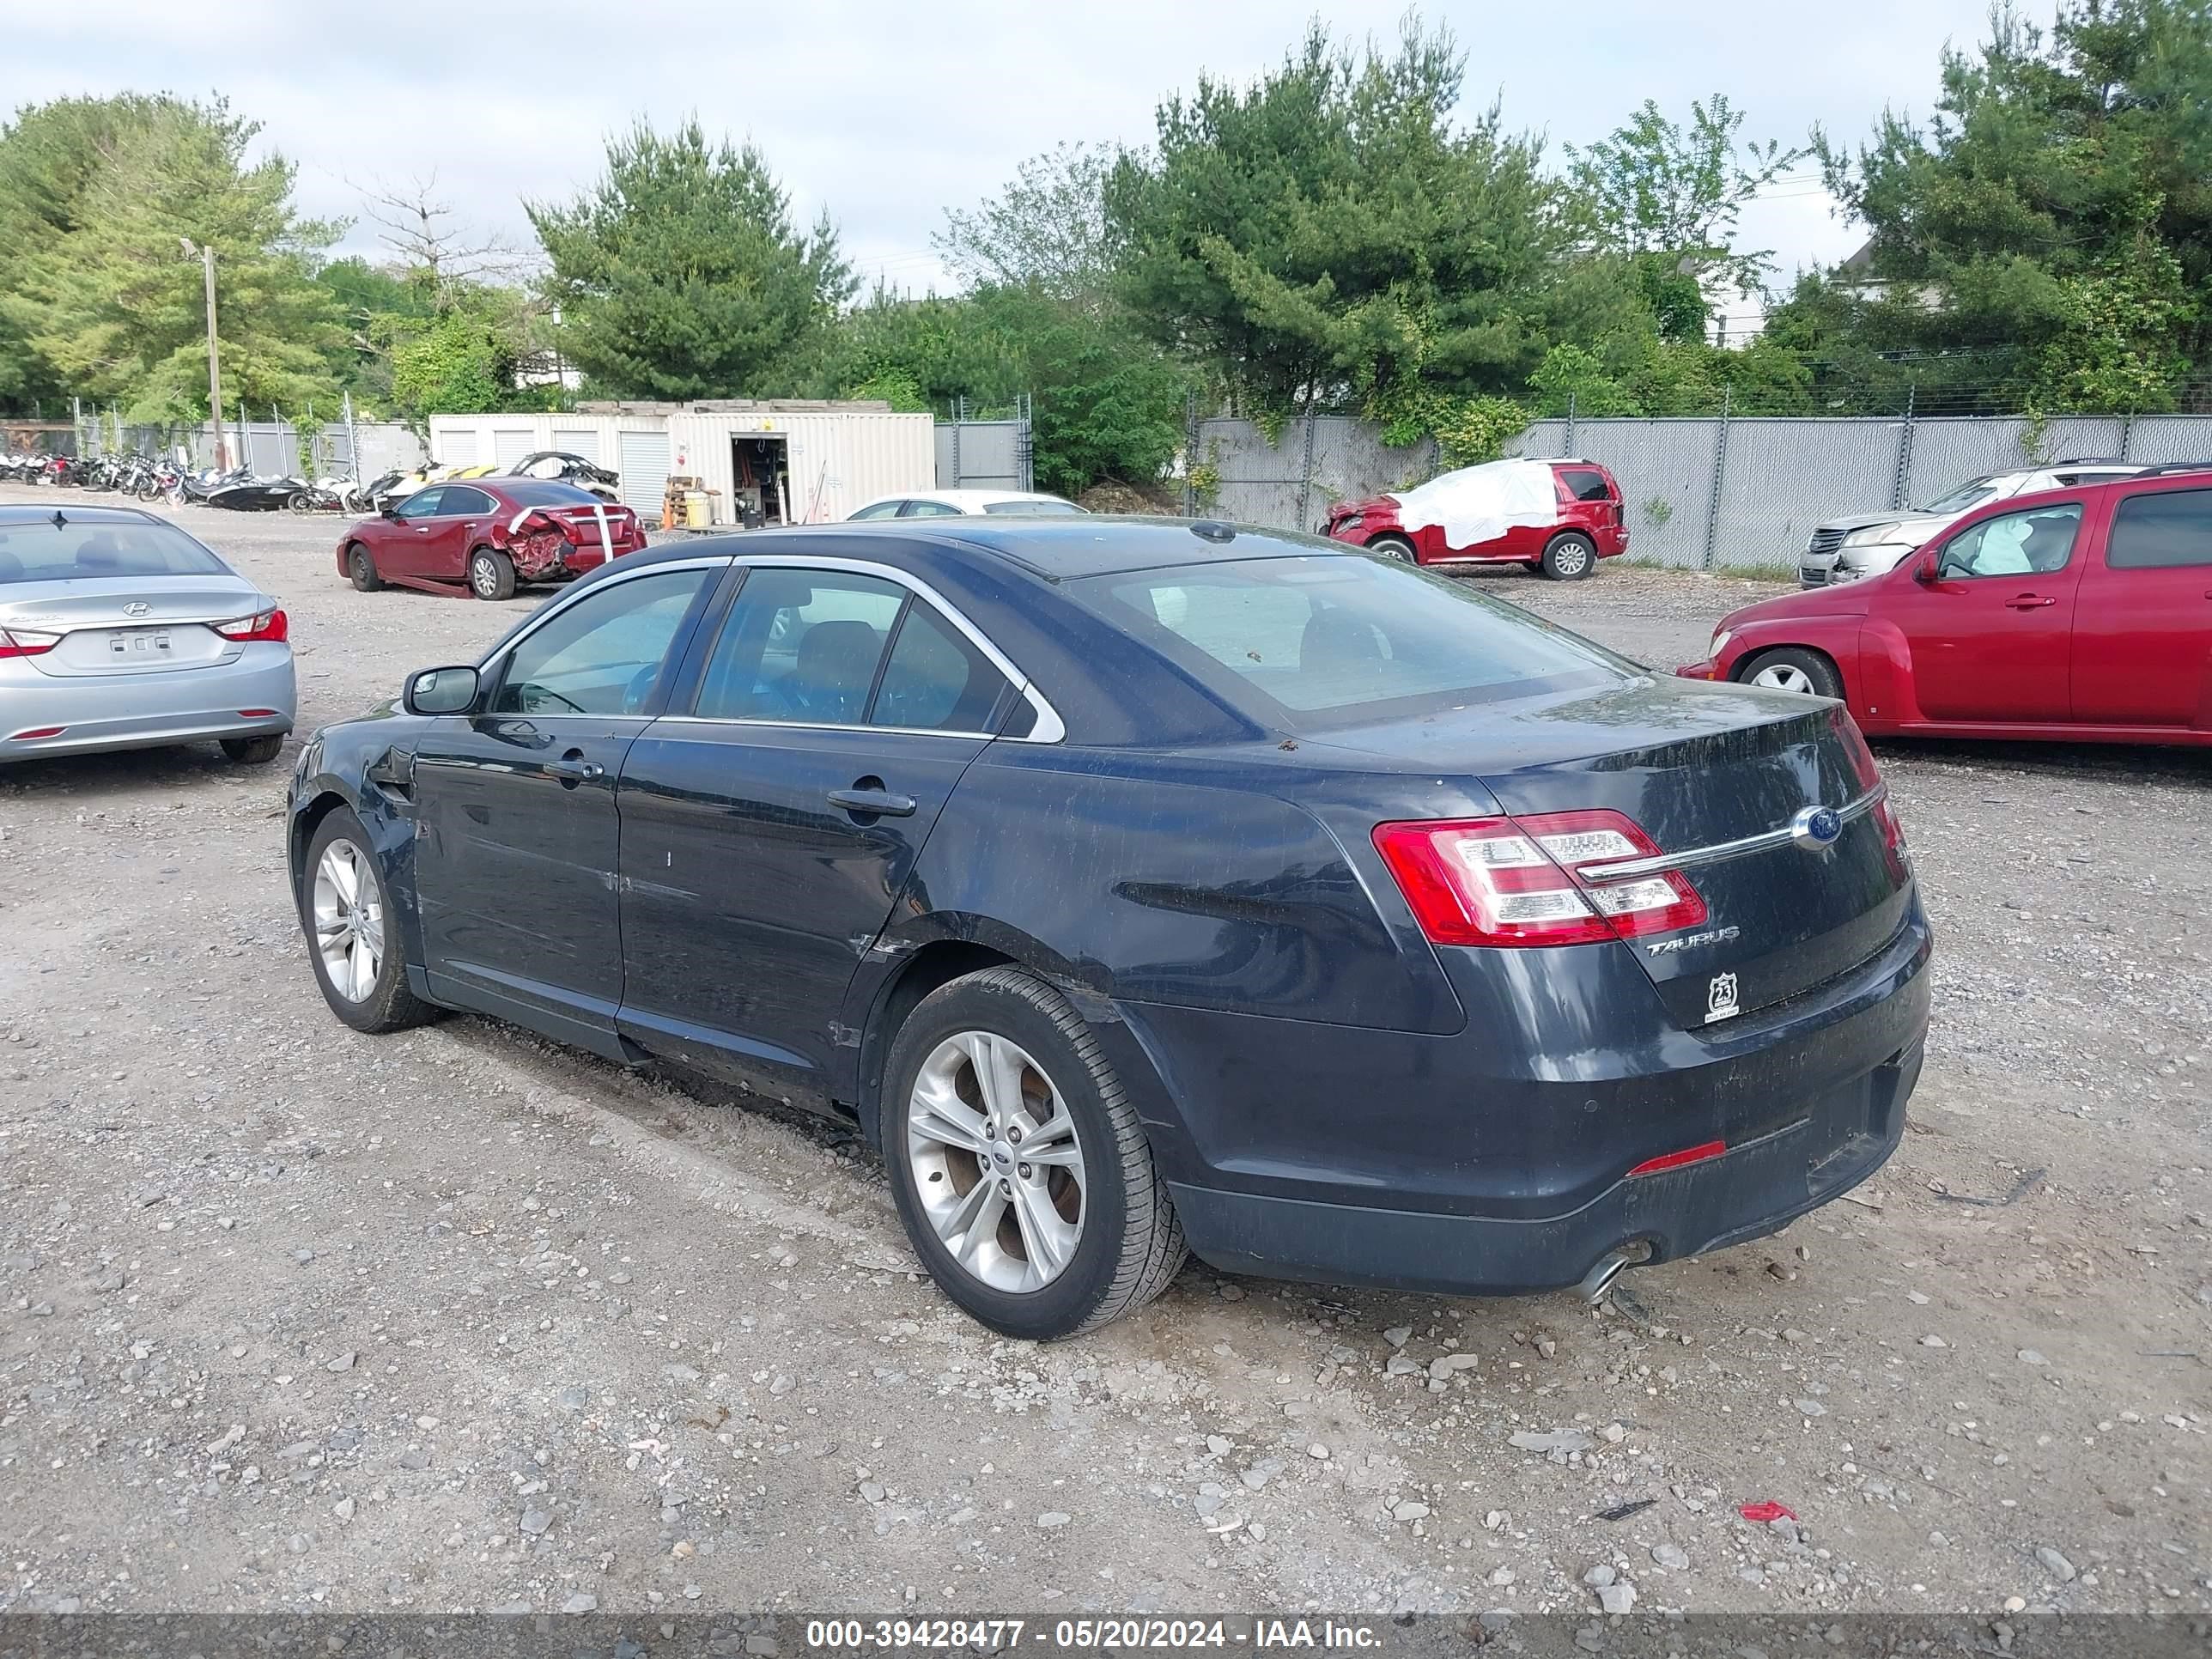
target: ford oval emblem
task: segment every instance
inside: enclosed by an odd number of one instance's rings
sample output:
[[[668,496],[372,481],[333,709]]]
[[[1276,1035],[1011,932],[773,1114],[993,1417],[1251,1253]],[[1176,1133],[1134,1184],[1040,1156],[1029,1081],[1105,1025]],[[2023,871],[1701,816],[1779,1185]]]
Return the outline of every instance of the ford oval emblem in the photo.
[[[1792,838],[1796,845],[1808,850],[1820,850],[1832,846],[1840,836],[1843,828],[1843,818],[1834,808],[1816,805],[1802,809],[1794,817],[1791,827]]]

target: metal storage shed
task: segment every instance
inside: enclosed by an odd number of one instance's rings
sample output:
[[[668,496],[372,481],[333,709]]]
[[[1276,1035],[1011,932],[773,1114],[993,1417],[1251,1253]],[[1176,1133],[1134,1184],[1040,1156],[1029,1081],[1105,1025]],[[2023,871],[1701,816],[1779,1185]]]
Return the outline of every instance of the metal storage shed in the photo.
[[[564,413],[434,416],[430,418],[430,453],[441,465],[507,464],[536,450],[568,450],[621,473],[621,498],[650,522],[658,522],[667,477],[694,476],[714,491],[717,522],[729,524],[739,519],[742,490],[757,490],[767,522],[829,523],[878,496],[935,488],[936,465],[933,416],[895,412],[881,402],[708,400],[685,403],[586,402]]]

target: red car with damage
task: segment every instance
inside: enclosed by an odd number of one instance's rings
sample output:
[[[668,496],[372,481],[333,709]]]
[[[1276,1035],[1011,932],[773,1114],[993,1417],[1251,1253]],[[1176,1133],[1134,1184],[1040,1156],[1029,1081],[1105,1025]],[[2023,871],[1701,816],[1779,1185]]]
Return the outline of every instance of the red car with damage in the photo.
[[[1551,470],[1554,498],[1548,522],[1513,525],[1494,538],[1455,544],[1442,523],[1409,523],[1405,501],[1488,467],[1444,474],[1415,490],[1334,504],[1318,528],[1324,536],[1424,566],[1468,563],[1516,563],[1557,580],[1581,580],[1594,573],[1600,559],[1624,555],[1630,544],[1623,501],[1615,477],[1600,463],[1577,459],[1559,459],[1528,463]]]
[[[2212,745],[2212,466],[2160,468],[2117,482],[2012,496],[1962,518],[1886,574],[1761,601],[1723,617],[1705,660],[1675,671],[1685,678],[1743,683],[1842,699],[1867,733]]]
[[[647,544],[635,512],[565,482],[512,477],[487,477],[434,483],[391,503],[380,514],[359,520],[343,533],[337,550],[337,569],[365,592],[389,584],[491,600],[509,599],[521,586],[566,581]]]

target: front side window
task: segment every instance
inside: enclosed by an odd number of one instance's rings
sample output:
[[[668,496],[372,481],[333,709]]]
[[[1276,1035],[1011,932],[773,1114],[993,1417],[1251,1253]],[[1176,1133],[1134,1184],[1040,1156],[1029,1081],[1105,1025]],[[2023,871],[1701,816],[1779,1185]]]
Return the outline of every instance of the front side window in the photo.
[[[853,573],[763,567],[750,571],[725,621],[707,668],[696,706],[698,715],[713,718],[833,725],[862,725],[888,641],[907,599],[904,588],[888,580]]]
[[[417,491],[404,499],[394,510],[394,517],[405,520],[422,520],[436,515],[441,510],[441,503],[447,492],[443,486],[433,486]]]
[[[1030,517],[1089,516],[1088,512],[1074,503],[1062,500],[1046,499],[987,502],[982,509],[986,515]]]
[[[1602,649],[1459,583],[1401,564],[1367,558],[1324,556],[1238,561],[1096,577],[1068,585],[1086,603],[1243,704],[1263,697],[1256,714],[1284,724],[1340,724],[1553,687],[1615,684],[1642,671]]]
[[[2108,539],[2106,563],[2112,569],[2212,566],[2212,490],[2158,491],[2130,495],[2118,504]]]
[[[962,509],[949,503],[923,499],[915,499],[906,502],[902,516],[911,518],[945,516],[962,516]]]
[[[694,604],[715,570],[693,568],[629,578],[594,590],[526,635],[513,650],[491,709],[495,714],[617,715],[641,714],[651,698]]]
[[[2082,510],[2079,503],[2067,503],[1999,515],[1976,524],[1945,544],[1940,556],[1938,575],[1944,580],[2055,573],[2067,567],[2078,533]]]
[[[895,499],[872,504],[854,513],[848,521],[864,521],[886,519],[896,516],[905,504],[904,500]]]

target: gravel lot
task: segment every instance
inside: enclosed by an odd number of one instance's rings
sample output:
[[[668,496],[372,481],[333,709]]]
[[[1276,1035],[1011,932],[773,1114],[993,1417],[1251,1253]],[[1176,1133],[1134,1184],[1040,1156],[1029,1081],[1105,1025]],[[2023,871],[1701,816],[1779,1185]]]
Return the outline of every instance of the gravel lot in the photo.
[[[2212,1052],[2212,755],[1925,744],[1882,750],[1940,931],[1936,1036],[1903,1151],[1871,1188],[1764,1243],[1637,1274],[1598,1312],[1566,1297],[1478,1304],[1224,1279],[1195,1265],[1140,1317],[1050,1349],[995,1340],[915,1275],[878,1171],[838,1129],[734,1108],[708,1086],[629,1073],[471,1017],[383,1041],[350,1033],[319,1002],[285,892],[280,823],[285,762],[240,770],[210,750],[26,764],[0,776],[0,1609],[1597,1609],[1600,1604],[1752,1611],[2212,1608],[2212,1316],[2206,1054]],[[473,653],[515,608],[345,586],[331,564],[335,525],[182,510],[184,521],[286,601],[299,657],[304,732],[393,693],[405,668]],[[1484,585],[1657,665],[1698,655],[1713,622],[1758,586],[1612,568],[1568,589],[1514,574]],[[1753,1526],[1737,1506],[1769,1498],[1797,1520]]]

